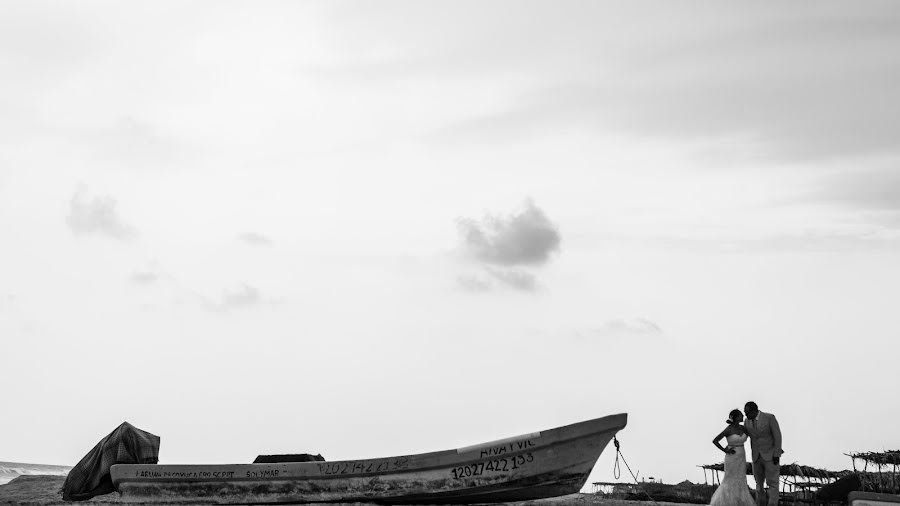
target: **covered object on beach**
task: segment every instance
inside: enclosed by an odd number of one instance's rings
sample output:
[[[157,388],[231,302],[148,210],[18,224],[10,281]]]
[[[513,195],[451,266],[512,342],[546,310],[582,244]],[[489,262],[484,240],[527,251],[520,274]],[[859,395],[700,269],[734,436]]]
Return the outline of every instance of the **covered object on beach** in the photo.
[[[124,422],[103,439],[70,470],[63,487],[63,499],[69,501],[85,500],[115,491],[110,475],[110,467],[115,464],[157,464],[160,442],[160,437],[137,428],[126,422]]]

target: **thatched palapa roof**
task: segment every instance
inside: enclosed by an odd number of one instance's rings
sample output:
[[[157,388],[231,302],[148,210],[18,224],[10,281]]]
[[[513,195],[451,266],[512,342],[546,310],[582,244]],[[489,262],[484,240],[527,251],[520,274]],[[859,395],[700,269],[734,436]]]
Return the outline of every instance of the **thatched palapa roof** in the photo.
[[[861,452],[849,454],[845,454],[855,460],[858,459],[863,461],[868,464],[870,463],[881,466],[886,465],[900,465],[900,450],[889,450],[891,451],[873,452]]]
[[[794,476],[807,478],[828,479],[836,479],[845,475],[848,471],[841,471],[837,472],[800,465],[795,463],[793,464],[780,465],[780,472],[781,476]],[[707,470],[718,471],[724,471],[724,463],[713,464],[697,466]],[[753,475],[751,462],[746,462],[746,475]]]

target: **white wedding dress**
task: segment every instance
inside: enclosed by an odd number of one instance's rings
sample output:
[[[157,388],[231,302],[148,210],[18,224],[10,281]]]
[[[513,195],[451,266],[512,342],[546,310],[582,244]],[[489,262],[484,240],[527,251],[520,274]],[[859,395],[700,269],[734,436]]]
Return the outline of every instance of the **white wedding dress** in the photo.
[[[733,448],[736,453],[724,455],[724,477],[711,499],[710,506],[756,506],[755,502],[749,491],[747,483],[746,464],[746,456],[743,444],[747,441],[747,435],[727,435],[728,448]]]

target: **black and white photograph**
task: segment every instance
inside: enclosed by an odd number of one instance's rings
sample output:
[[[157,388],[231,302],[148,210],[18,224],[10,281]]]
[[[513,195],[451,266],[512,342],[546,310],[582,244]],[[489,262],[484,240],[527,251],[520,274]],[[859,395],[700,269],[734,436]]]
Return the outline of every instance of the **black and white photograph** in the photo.
[[[64,506],[71,503],[178,506],[232,504],[611,506],[900,506],[900,1],[528,0],[0,0],[0,506]]]

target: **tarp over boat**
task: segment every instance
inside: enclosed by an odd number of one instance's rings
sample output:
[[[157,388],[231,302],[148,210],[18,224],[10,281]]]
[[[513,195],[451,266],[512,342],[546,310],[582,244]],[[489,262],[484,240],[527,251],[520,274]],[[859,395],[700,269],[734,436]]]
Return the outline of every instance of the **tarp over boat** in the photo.
[[[63,487],[63,499],[67,501],[80,501],[115,491],[110,475],[110,467],[115,464],[156,464],[158,460],[160,437],[139,429],[124,421],[123,423],[103,439],[70,470]]]

